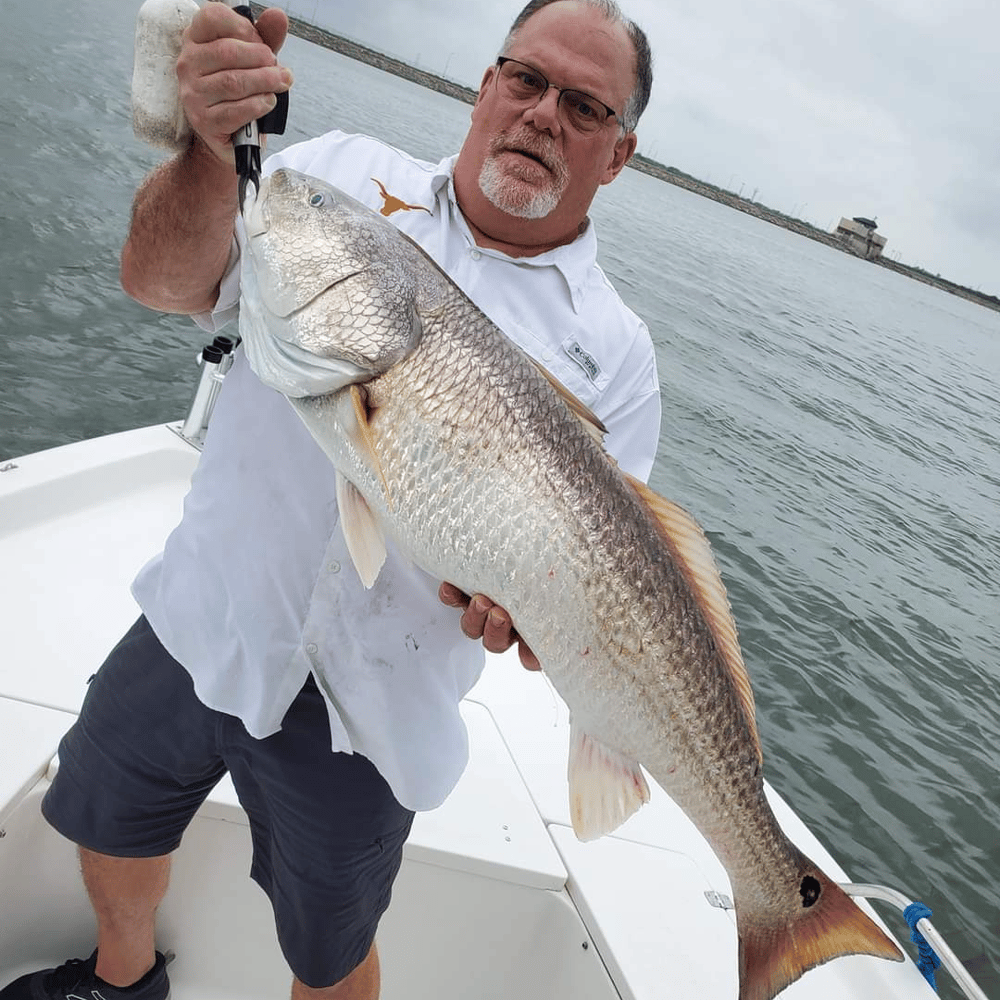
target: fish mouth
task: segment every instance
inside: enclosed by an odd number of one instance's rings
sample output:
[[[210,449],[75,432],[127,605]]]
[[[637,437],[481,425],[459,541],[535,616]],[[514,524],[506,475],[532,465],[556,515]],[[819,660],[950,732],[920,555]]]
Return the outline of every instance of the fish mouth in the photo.
[[[245,231],[248,238],[258,237],[266,233],[270,227],[270,219],[268,209],[268,195],[271,184],[271,177],[267,176],[260,179],[256,188],[256,193],[252,202],[244,204],[242,214]]]

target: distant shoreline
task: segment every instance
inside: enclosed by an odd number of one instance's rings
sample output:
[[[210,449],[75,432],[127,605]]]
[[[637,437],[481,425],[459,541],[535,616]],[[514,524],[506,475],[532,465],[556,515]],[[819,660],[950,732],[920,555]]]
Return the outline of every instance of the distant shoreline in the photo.
[[[697,179],[672,167],[668,167],[637,153],[630,163],[635,169],[774,224],[797,234],[825,244],[853,256],[861,256],[853,253],[833,234],[757,202],[749,201],[730,191]],[[1000,298],[958,284],[938,275],[934,275],[920,268],[880,256],[871,260],[872,263],[996,311],[1000,311]]]
[[[630,162],[631,167],[665,182],[670,183],[846,253],[851,253],[842,242],[833,235],[810,224],[711,184],[637,153]],[[289,15],[289,31],[298,37],[469,104],[475,103],[476,91],[435,74],[417,68],[339,35]],[[910,265],[880,257],[873,259],[872,263],[996,311],[1000,311],[1000,298],[974,290]],[[256,16],[263,8],[259,3],[250,2]]]

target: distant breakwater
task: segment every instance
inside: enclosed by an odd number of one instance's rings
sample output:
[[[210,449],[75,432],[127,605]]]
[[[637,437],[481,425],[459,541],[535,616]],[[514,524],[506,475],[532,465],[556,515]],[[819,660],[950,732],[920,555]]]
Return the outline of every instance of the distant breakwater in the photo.
[[[318,45],[430,89],[470,104],[475,103],[476,91],[432,73],[425,71],[363,45],[292,16],[288,15],[290,33]],[[255,18],[265,8],[252,0],[251,5]]]
[[[629,163],[632,168],[705,197],[846,253],[853,252],[836,236],[806,222],[699,179],[637,153]],[[292,34],[303,39],[468,104],[474,104],[477,94],[475,90],[433,73],[418,68],[359,43],[289,15],[289,29]],[[963,286],[922,269],[880,256],[870,262],[996,311],[1000,311],[1000,298]],[[250,2],[256,17],[264,9],[261,4]]]

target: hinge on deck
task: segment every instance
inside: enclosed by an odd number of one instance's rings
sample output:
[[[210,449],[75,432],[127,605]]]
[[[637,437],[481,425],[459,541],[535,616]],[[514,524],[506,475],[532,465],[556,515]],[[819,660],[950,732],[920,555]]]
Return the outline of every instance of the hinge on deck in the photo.
[[[707,890],[704,894],[709,904],[714,907],[726,910],[734,910],[734,905],[730,897],[726,895],[713,890]]]

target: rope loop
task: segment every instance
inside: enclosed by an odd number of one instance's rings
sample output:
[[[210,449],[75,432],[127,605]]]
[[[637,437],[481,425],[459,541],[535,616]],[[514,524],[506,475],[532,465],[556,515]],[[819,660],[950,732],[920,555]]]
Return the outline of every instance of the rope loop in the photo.
[[[918,901],[910,904],[902,913],[911,930],[911,940],[917,945],[919,956],[916,966],[936,993],[935,971],[942,963],[939,957],[917,928],[917,923],[920,919],[932,917],[932,911],[924,904]]]

